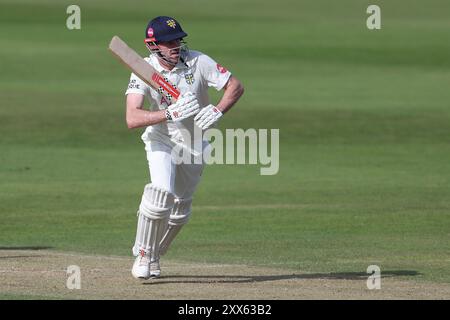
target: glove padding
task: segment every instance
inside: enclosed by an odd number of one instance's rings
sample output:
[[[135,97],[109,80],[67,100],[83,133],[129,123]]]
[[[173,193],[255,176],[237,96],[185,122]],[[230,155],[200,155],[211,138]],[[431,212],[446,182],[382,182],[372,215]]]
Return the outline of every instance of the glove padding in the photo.
[[[172,121],[179,121],[185,119],[194,115],[198,113],[200,109],[196,96],[191,92],[187,92],[180,97],[177,102],[169,106],[167,109],[170,114]]]
[[[223,114],[218,108],[211,104],[204,108],[196,115],[194,119],[197,126],[202,129],[204,130],[208,129],[211,125],[217,122],[223,115]]]

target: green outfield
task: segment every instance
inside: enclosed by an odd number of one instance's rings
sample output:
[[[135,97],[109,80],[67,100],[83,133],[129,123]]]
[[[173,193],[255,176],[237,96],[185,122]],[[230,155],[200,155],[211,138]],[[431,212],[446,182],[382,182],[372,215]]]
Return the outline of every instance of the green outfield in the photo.
[[[66,29],[66,8],[72,1],[2,1],[0,7],[0,249],[14,247],[50,247],[55,250],[104,255],[130,255],[135,233],[137,209],[143,189],[149,178],[140,129],[131,131],[126,128],[124,98],[129,74],[106,50],[112,35],[117,34],[144,55],[143,36],[147,21],[157,15],[175,16],[187,31],[190,48],[205,52],[232,71],[244,84],[246,92],[236,107],[223,118],[219,128],[280,128],[280,170],[276,176],[260,176],[259,165],[213,165],[206,169],[194,202],[193,217],[174,244],[166,258],[182,262],[235,263],[327,274],[365,273],[369,265],[379,265],[382,271],[395,277],[440,283],[450,282],[450,25],[448,1],[296,1],[292,0],[268,1],[206,1],[75,1],[81,8],[81,30]],[[366,9],[369,4],[378,4],[382,11],[382,30],[371,31],[366,28]],[[213,101],[217,101],[218,93],[211,92]]]

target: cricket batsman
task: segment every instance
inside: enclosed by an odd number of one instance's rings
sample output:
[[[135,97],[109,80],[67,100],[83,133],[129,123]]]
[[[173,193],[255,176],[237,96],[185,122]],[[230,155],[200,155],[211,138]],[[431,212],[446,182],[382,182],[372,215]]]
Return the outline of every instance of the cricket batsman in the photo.
[[[244,90],[240,81],[225,68],[206,55],[197,51],[189,50],[183,39],[187,36],[176,19],[165,16],[158,16],[149,22],[145,30],[145,44],[151,54],[145,60],[172,83],[181,93],[177,101],[173,104],[167,96],[149,86],[132,73],[126,94],[126,120],[128,128],[146,128],[141,137],[145,145],[151,182],[145,186],[139,208],[135,243],[132,250],[136,258],[132,268],[132,274],[135,278],[144,279],[161,276],[160,256],[165,254],[181,228],[188,222],[192,212],[193,195],[201,179],[204,163],[174,161],[173,149],[177,147],[186,150],[203,152],[209,143],[201,138],[200,149],[191,149],[197,138],[195,132],[202,132],[212,126],[238,101]],[[224,93],[216,106],[210,103],[208,93],[210,86]],[[150,110],[143,109],[145,98],[150,102]]]

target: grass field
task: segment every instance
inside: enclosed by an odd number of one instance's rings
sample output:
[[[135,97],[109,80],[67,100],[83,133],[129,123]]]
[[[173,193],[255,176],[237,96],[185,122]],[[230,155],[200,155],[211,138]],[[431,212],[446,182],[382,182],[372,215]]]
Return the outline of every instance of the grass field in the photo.
[[[205,52],[230,69],[244,84],[246,92],[238,104],[221,122],[220,128],[280,128],[280,172],[273,176],[261,176],[256,165],[215,165],[206,169],[195,199],[193,217],[174,244],[166,258],[186,262],[243,264],[318,273],[364,272],[372,263],[411,280],[450,283],[450,90],[450,3],[446,1],[375,1],[382,9],[382,30],[371,31],[366,28],[367,7],[372,1],[237,1],[117,1],[76,1],[81,8],[82,30],[69,31],[66,27],[66,8],[73,1],[1,1],[0,15],[0,248],[45,246],[55,250],[104,255],[129,256],[135,233],[136,213],[144,185],[148,182],[148,170],[139,130],[127,130],[124,119],[124,93],[130,74],[112,58],[106,48],[112,35],[118,34],[142,54],[146,52],[142,40],[147,21],[155,15],[172,15],[180,21],[189,35],[187,39],[191,48]],[[220,96],[211,92],[214,102]]]

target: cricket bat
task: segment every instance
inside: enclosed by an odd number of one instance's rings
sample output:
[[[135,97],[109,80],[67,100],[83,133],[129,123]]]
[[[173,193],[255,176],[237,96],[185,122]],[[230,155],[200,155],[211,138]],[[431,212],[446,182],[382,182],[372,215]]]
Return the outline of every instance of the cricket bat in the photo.
[[[118,36],[114,36],[111,41],[108,48],[113,55],[124,65],[135,74],[143,81],[162,94],[165,93],[166,97],[172,102],[176,102],[176,101],[180,95],[180,91],[174,86],[171,83],[140,56],[123,41]]]

